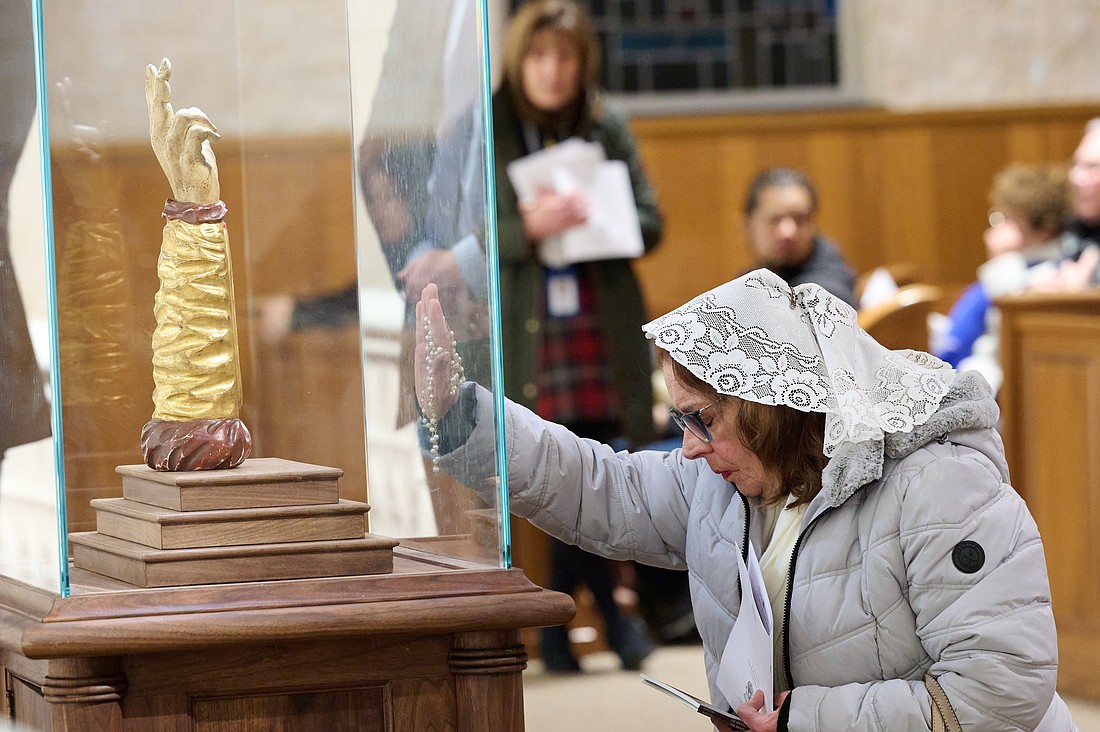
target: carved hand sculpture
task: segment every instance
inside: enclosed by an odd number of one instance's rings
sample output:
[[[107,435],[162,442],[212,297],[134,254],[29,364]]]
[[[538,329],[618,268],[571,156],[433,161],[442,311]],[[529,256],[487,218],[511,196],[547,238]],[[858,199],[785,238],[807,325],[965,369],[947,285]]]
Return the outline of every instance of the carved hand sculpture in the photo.
[[[220,199],[218,172],[211,141],[219,137],[211,121],[198,109],[188,108],[173,112],[169,80],[172,65],[164,58],[158,69],[149,64],[146,70],[146,90],[152,147],[171,186],[174,198],[167,201],[164,212],[165,224],[158,263],[159,287],[154,306],[157,324],[153,337],[154,414],[142,431],[142,450],[146,465],[157,470],[186,471],[237,467],[251,452],[251,436],[239,416],[242,397],[228,230],[225,224],[226,207]]]
[[[175,200],[203,205],[216,204],[220,199],[220,187],[216,159],[210,143],[220,137],[214,125],[201,110],[191,107],[173,112],[170,87],[171,65],[166,57],[157,68],[151,64],[146,67],[146,97],[149,114],[151,144],[162,169],[168,178]]]

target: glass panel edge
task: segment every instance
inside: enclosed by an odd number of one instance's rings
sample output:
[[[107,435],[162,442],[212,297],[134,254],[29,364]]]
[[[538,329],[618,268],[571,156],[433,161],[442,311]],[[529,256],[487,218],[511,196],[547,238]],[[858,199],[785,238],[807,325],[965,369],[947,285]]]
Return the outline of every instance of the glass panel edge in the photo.
[[[44,25],[43,0],[32,0],[32,8],[37,118],[37,132],[39,140],[43,208],[44,255],[47,281],[46,295],[49,339],[49,377],[51,397],[51,427],[55,466],[56,513],[58,550],[59,592],[62,597],[68,597],[70,593],[67,530],[61,388],[60,384],[59,333],[56,293],[55,241],[53,222],[51,162],[44,43]]]
[[[488,0],[477,0],[479,44],[481,67],[481,108],[484,144],[483,164],[485,184],[485,239],[490,317],[492,322],[490,344],[490,353],[497,440],[496,455],[499,479],[498,494],[498,509],[500,516],[500,563],[503,568],[511,568],[511,544],[508,494],[507,457],[505,451],[504,429],[503,360],[501,344],[501,307],[499,290],[496,211],[491,75],[489,45]]]

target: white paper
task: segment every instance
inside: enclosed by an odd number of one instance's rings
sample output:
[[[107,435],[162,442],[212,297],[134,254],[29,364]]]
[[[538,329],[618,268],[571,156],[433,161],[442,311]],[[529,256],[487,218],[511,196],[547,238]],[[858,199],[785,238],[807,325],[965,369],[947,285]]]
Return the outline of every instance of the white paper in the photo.
[[[539,244],[539,259],[545,266],[564,267],[578,262],[639,257],[645,252],[628,167],[624,161],[607,161],[599,144],[572,139],[520,159],[508,165],[507,172],[519,198],[533,198],[541,191],[564,193],[580,192],[588,202],[589,217],[586,223],[544,240]]]
[[[627,259],[641,256],[645,252],[627,164],[617,160],[603,162],[595,172],[590,185],[583,189],[589,201],[589,220],[583,225],[569,229],[561,234],[559,247],[560,261],[566,263],[610,259]]]
[[[566,192],[590,181],[596,168],[607,159],[601,145],[576,138],[571,138],[558,144],[523,157],[508,164],[507,173],[519,199],[535,197],[540,190]]]
[[[738,615],[721,658],[716,683],[735,711],[739,705],[749,701],[757,690],[764,691],[764,710],[771,711],[773,707],[773,627],[770,603],[754,548],[750,542],[748,565],[738,553],[738,565],[742,597]]]
[[[888,300],[897,292],[899,288],[895,280],[885,267],[877,267],[868,277],[863,287],[859,304],[860,309],[868,309]]]

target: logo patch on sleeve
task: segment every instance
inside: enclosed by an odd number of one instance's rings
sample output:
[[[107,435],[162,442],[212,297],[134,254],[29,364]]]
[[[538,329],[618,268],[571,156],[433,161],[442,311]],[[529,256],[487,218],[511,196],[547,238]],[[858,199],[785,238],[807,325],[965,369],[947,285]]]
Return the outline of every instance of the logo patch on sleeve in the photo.
[[[956,568],[963,573],[970,574],[977,572],[983,567],[985,560],[985,554],[982,546],[975,541],[965,540],[958,543],[954,548],[952,554],[952,561]]]

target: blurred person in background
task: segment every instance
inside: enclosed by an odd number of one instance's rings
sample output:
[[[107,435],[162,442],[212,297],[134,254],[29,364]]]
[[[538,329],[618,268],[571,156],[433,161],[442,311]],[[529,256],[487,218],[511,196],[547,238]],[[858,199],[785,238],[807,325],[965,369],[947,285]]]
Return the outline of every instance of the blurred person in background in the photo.
[[[1072,197],[1073,217],[1068,224],[1062,242],[1063,254],[1077,260],[1087,248],[1100,246],[1100,118],[1094,118],[1086,124],[1085,133],[1074,153],[1069,175]],[[1092,282],[1097,283],[1097,273],[1094,268]]]
[[[577,434],[602,441],[621,439],[627,447],[640,447],[654,439],[650,351],[640,328],[647,318],[640,287],[629,259],[596,260],[553,269],[540,262],[538,248],[541,241],[588,222],[590,203],[581,192],[565,193],[541,190],[534,197],[520,201],[506,173],[509,163],[571,138],[600,143],[608,159],[626,162],[646,252],[657,246],[662,230],[661,216],[624,117],[602,101],[598,91],[599,47],[589,16],[572,0],[530,0],[518,8],[505,32],[502,83],[492,100],[499,244],[500,291],[505,395],[547,418],[570,426]],[[581,584],[591,591],[606,628],[608,643],[626,669],[636,669],[653,648],[637,616],[625,613],[612,597],[613,573],[610,561],[551,538],[549,589],[571,594]],[[549,671],[580,671],[564,625],[542,630],[540,649],[543,662]]]
[[[1094,118],[1086,124],[1085,133],[1074,153],[1068,176],[1072,195],[1072,215],[1060,240],[1062,258],[1057,268],[1036,274],[1028,288],[1033,291],[1050,292],[1075,292],[1100,284],[1100,183],[1100,118]]]
[[[816,190],[806,173],[789,168],[777,167],[761,171],[750,184],[744,206],[744,234],[753,263],[752,268],[764,267],[774,272],[791,286],[808,283],[818,284],[855,308],[855,274],[836,244],[819,232],[817,222],[818,199]]]
[[[426,194],[424,186],[408,185],[405,180],[421,167],[420,178],[426,179],[432,151],[428,143],[389,144],[377,153],[362,152],[360,176],[366,210],[377,235],[380,246],[396,285],[401,286],[396,274],[404,268],[412,250],[421,242],[422,236]],[[261,304],[262,334],[268,342],[279,342],[290,332],[318,327],[337,328],[358,323],[358,281],[353,281],[341,290],[314,296],[295,299],[288,295],[270,297]]]
[[[988,259],[978,270],[978,280],[969,286],[953,305],[945,321],[932,326],[932,352],[956,368],[980,370],[996,391],[1003,379],[997,356],[998,313],[992,304],[994,298],[1023,291],[1031,287],[1036,277],[1051,269],[1062,256],[1060,238],[1070,211],[1070,194],[1064,165],[1042,164],[1031,165],[1015,164],[1000,172],[995,178],[989,194],[989,225],[983,236]]]

